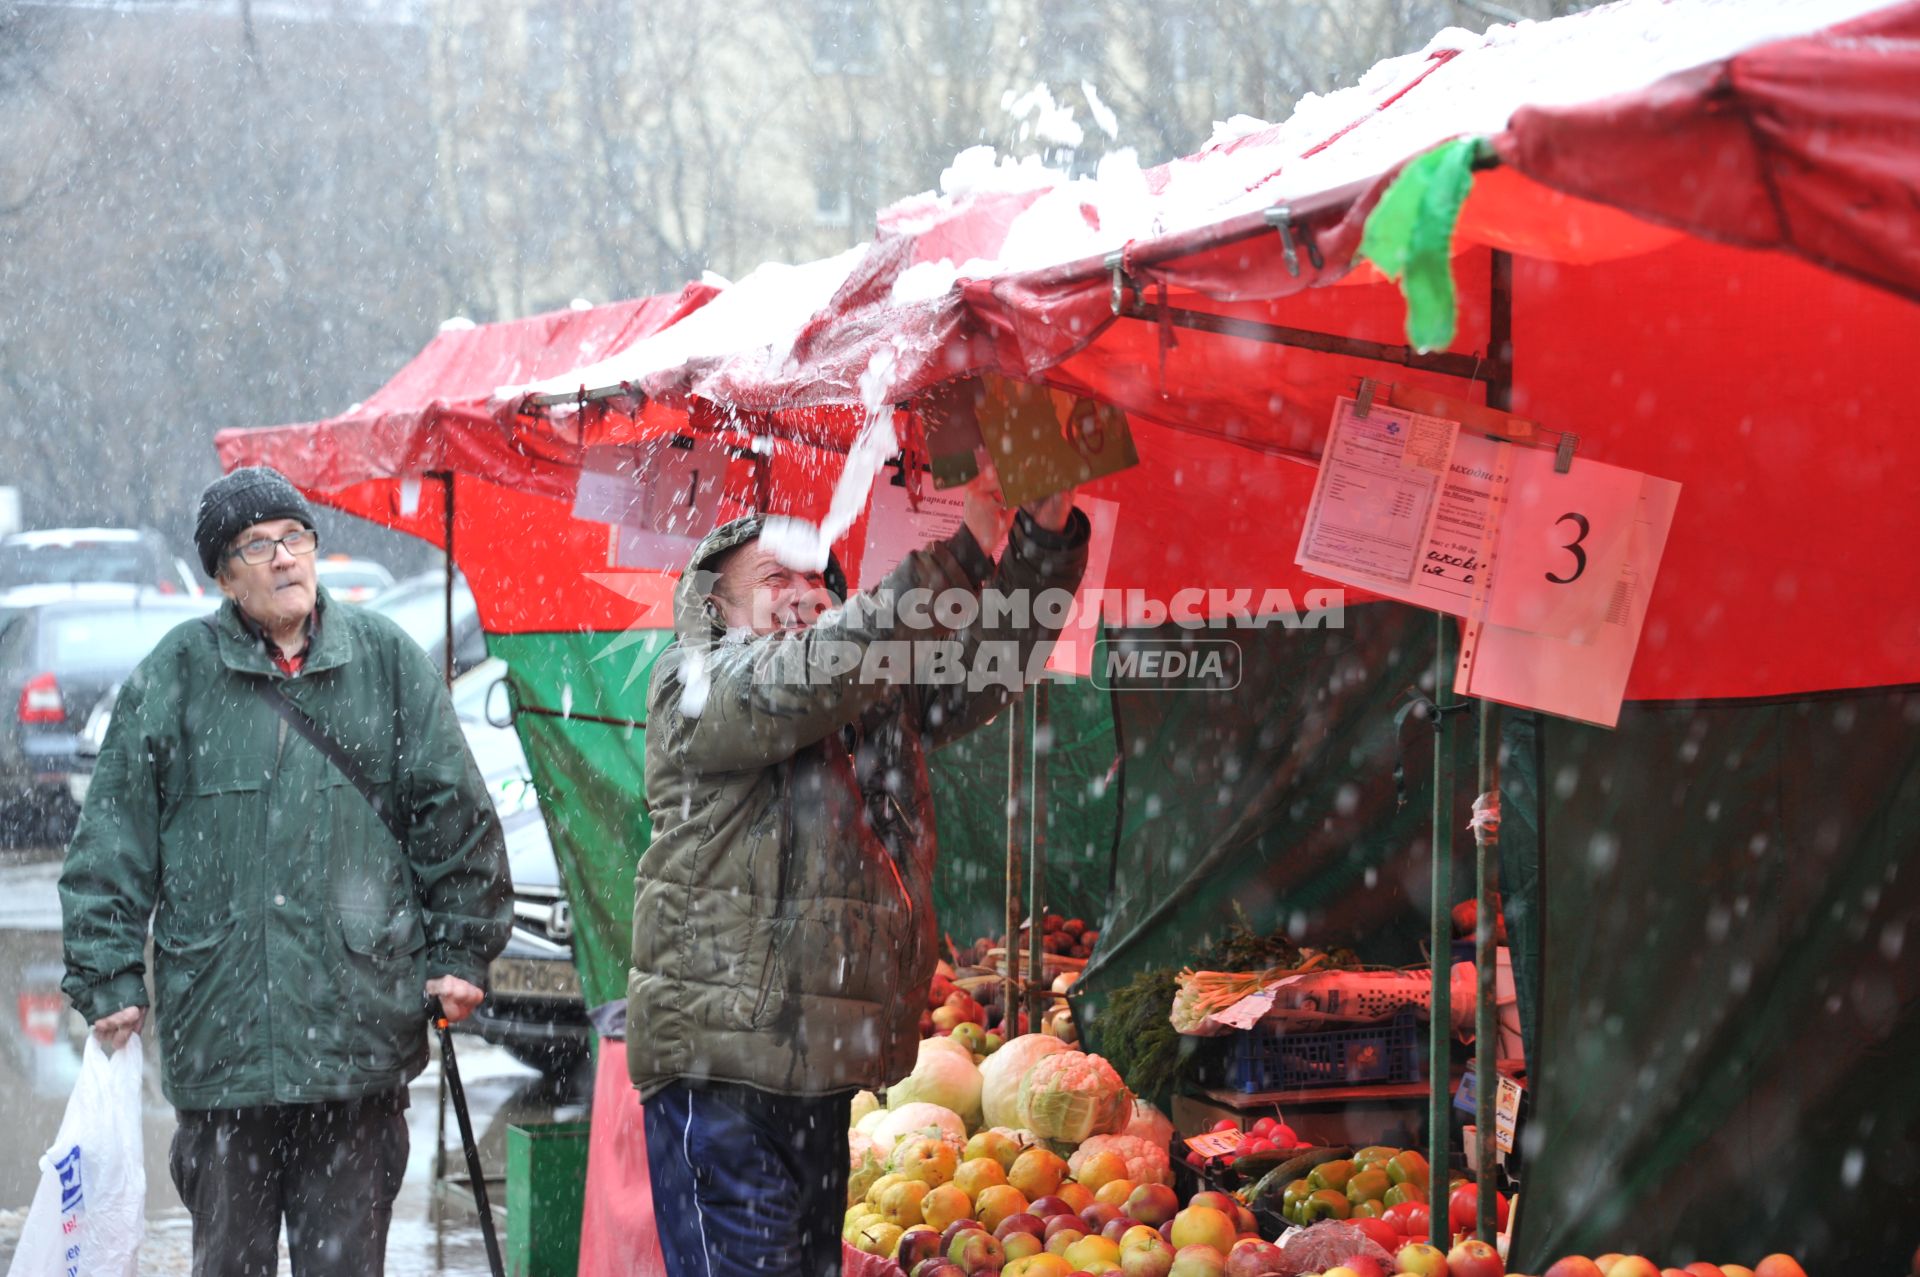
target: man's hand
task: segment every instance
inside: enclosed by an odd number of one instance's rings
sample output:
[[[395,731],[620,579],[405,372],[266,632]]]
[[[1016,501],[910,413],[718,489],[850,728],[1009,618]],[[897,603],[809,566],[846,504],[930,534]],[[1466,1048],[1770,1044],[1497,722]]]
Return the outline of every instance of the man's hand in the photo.
[[[145,1007],[127,1007],[110,1015],[104,1016],[95,1021],[92,1027],[93,1034],[106,1046],[114,1050],[122,1048],[133,1035],[142,1031],[146,1012]]]
[[[1069,489],[1021,507],[1038,525],[1052,532],[1063,531],[1073,508],[1073,491]]]
[[[429,981],[425,986],[425,993],[429,996],[438,998],[448,1022],[458,1022],[468,1017],[484,999],[485,991],[460,977],[444,974]]]
[[[991,557],[1006,535],[1014,514],[1004,504],[997,479],[990,467],[983,467],[978,475],[965,486],[964,522],[982,551]]]

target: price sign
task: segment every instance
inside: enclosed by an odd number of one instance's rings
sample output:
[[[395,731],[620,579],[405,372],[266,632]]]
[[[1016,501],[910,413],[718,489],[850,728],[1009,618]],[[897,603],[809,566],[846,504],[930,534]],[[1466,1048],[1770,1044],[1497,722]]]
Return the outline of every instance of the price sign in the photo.
[[[620,566],[676,570],[685,566],[688,555],[717,520],[729,458],[729,448],[706,437],[670,436],[642,444],[589,448],[582,459],[573,512],[575,518],[619,525],[618,560]]]
[[[1237,1152],[1243,1134],[1235,1130],[1223,1132],[1211,1132],[1190,1138],[1185,1141],[1189,1148],[1207,1158],[1226,1156],[1231,1156]]]
[[[1496,546],[1497,565],[1485,622],[1588,645],[1599,635],[1629,549],[1644,475],[1589,460],[1576,460],[1569,474],[1555,473],[1552,454],[1536,449],[1513,448]]]

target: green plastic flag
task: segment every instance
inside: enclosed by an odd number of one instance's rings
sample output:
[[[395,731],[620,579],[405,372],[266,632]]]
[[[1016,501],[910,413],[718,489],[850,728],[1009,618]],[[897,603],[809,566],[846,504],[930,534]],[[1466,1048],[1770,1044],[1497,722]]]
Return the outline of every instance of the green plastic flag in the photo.
[[[1410,345],[1424,353],[1451,345],[1456,327],[1455,289],[1451,269],[1450,246],[1460,210],[1471,187],[1473,164],[1482,147],[1481,139],[1465,138],[1444,143],[1410,161],[1400,172],[1367,219],[1359,253],[1400,285],[1407,304],[1407,334]]]

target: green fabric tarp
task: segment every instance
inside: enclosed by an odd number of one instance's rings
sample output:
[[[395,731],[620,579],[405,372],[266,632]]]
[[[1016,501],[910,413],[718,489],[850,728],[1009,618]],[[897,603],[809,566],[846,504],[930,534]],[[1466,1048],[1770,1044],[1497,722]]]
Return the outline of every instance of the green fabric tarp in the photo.
[[[1241,646],[1241,682],[1232,690],[1209,692],[1122,691],[1115,696],[1115,721],[1125,755],[1123,813],[1102,944],[1075,989],[1076,1016],[1097,1047],[1105,998],[1143,970],[1186,966],[1241,916],[1260,933],[1283,929],[1297,942],[1319,948],[1350,947],[1368,963],[1401,966],[1423,962],[1431,888],[1432,727],[1415,718],[1396,731],[1396,712],[1420,690],[1431,691],[1436,629],[1432,615],[1392,603],[1348,607],[1342,628],[1209,630],[1207,637],[1230,637]],[[1471,813],[1474,743],[1471,720],[1454,714],[1449,727],[1457,776],[1453,826],[1463,832]],[[1472,892],[1472,841],[1462,832],[1454,838],[1453,902]],[[1399,805],[1393,771],[1404,758],[1406,802]]]
[[[1810,1273],[1905,1272],[1920,1232],[1920,961],[1910,946],[1920,942],[1920,691],[1902,689],[1780,702],[1628,705],[1615,732],[1543,718],[1538,751],[1516,750],[1505,801],[1536,787],[1545,793],[1543,957],[1538,1071],[1526,1147],[1533,1151],[1516,1226],[1514,1266],[1536,1272],[1558,1254],[1638,1250],[1675,1267],[1696,1258],[1749,1265],[1772,1250],[1796,1254]]]
[[[508,663],[517,729],[526,752],[573,917],[573,950],[587,1006],[592,1007],[624,997],[630,960],[634,870],[651,836],[644,796],[644,726],[645,702],[652,661],[671,638],[670,630],[609,632],[489,635],[489,651]]]
[[[930,759],[940,851],[935,880],[935,906],[943,933],[961,948],[982,937],[998,937],[1006,931],[1005,903],[1007,762],[1009,732],[1020,731],[1021,803],[1019,834],[1024,856],[1028,841],[1033,749],[1034,690],[1027,690],[1016,713],[1006,713],[987,726],[935,753]],[[1042,798],[1046,909],[1096,925],[1107,900],[1118,804],[1117,755],[1108,695],[1088,680],[1063,680],[1048,687]],[[1020,912],[1026,916],[1026,898],[1023,886]]]

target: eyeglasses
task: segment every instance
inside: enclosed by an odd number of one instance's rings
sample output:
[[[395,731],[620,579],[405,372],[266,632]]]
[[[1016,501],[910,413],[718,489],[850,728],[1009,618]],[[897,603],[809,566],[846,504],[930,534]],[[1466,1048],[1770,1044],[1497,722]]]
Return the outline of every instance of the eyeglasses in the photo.
[[[275,556],[276,548],[283,547],[292,555],[299,556],[311,554],[318,548],[318,534],[313,529],[300,528],[279,538],[257,538],[246,543],[229,552],[229,557],[238,557],[248,565],[261,565],[270,562]]]

